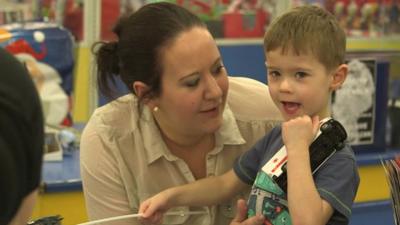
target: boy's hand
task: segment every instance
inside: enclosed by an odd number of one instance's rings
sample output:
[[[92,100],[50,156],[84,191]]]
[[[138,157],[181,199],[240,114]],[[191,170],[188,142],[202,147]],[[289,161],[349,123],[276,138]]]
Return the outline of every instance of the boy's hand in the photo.
[[[261,215],[259,215],[246,219],[247,217],[247,208],[246,203],[243,199],[239,199],[237,203],[237,212],[235,217],[230,224],[231,225],[262,225],[264,221],[264,217]]]
[[[308,149],[314,139],[314,138],[318,131],[319,127],[319,117],[315,115],[312,119],[306,115],[295,118],[283,123],[282,128],[282,138],[288,152],[293,151],[300,148],[304,148]]]
[[[161,224],[163,216],[163,215],[170,207],[168,206],[168,202],[169,196],[167,191],[163,191],[141,203],[139,209],[139,214],[142,214],[142,217],[140,217],[140,222],[143,224]]]

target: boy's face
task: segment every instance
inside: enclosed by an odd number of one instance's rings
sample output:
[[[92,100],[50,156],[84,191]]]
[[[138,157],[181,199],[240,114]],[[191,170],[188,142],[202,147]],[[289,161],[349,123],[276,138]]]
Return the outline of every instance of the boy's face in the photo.
[[[266,53],[267,62],[266,62],[268,74],[268,82],[270,94],[274,102],[279,109],[284,119],[287,120],[303,115],[308,115],[310,116],[319,115],[320,119],[330,116],[329,107],[331,91],[339,87],[334,77],[335,72],[328,72],[323,64],[321,64],[313,54],[304,54],[296,55],[291,49],[284,54],[282,53],[282,49],[279,48]]]

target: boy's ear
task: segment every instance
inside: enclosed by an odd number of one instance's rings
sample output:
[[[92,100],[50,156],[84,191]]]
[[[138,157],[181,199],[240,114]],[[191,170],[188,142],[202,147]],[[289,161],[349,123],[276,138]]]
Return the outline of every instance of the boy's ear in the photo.
[[[143,98],[143,103],[151,108],[155,107],[152,105],[154,104],[152,98],[146,95],[150,89],[150,87],[146,84],[143,82],[139,81],[135,81],[132,85],[135,93],[138,98]]]
[[[331,90],[332,91],[336,90],[343,84],[346,79],[348,70],[348,68],[347,64],[341,64],[340,66],[336,68],[336,69],[333,73],[332,82],[330,86]]]

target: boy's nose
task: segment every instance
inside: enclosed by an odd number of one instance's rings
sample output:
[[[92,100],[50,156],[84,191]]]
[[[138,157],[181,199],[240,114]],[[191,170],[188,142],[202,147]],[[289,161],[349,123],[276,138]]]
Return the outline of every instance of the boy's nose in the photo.
[[[279,85],[279,89],[281,92],[285,92],[290,91],[291,88],[290,81],[289,79],[282,79]]]

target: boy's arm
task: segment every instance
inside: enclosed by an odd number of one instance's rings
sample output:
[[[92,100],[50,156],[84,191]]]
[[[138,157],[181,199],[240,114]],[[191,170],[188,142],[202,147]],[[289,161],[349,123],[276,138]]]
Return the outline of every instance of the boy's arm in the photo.
[[[139,213],[143,213],[143,218],[157,221],[162,218],[162,214],[172,207],[181,206],[203,206],[216,204],[230,198],[245,188],[248,184],[243,183],[236,175],[232,169],[230,171],[220,176],[204,178],[188,184],[167,189],[144,201],[140,206]]]
[[[307,224],[311,225],[316,224],[326,224],[333,213],[333,209],[328,202],[327,202],[320,197],[313,179],[310,163],[309,147],[319,127],[319,121],[317,116],[312,119],[306,116],[304,116],[285,122],[282,128],[282,134],[288,154],[287,168],[288,178],[288,204],[291,217],[293,224]]]

